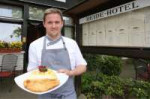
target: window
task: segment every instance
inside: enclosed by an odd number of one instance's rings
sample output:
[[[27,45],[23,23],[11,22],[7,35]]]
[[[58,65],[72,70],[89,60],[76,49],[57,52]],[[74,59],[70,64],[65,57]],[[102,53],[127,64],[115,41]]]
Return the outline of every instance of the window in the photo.
[[[73,22],[71,18],[69,17],[63,17],[65,24],[66,25],[72,26],[73,24]]]
[[[0,17],[9,18],[13,18],[22,19],[22,8],[16,7],[16,6],[2,5],[0,3]]]
[[[64,36],[71,38],[73,38],[73,28],[71,27],[64,27]]]
[[[20,24],[5,23],[0,22],[0,33],[1,37],[0,35],[0,41],[10,42],[15,41],[21,41],[21,33],[22,29]]]
[[[73,22],[71,18],[69,17],[63,17],[65,25],[64,30],[64,36],[71,38],[73,38]]]
[[[43,20],[43,16],[44,14],[45,8],[35,7],[31,6],[33,7],[29,7],[29,19],[34,20],[41,20],[42,21]]]

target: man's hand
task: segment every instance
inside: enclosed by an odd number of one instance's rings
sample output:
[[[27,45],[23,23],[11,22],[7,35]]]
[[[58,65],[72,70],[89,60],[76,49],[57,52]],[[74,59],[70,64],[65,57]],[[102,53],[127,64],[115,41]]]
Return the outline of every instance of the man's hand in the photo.
[[[58,70],[58,72],[67,74],[69,76],[74,76],[79,75],[85,72],[86,70],[86,66],[82,65],[78,65],[80,66],[75,66],[77,67],[73,70],[62,69]]]
[[[64,73],[68,75],[69,76],[73,76],[71,74],[71,70],[63,69],[58,70],[59,73]]]

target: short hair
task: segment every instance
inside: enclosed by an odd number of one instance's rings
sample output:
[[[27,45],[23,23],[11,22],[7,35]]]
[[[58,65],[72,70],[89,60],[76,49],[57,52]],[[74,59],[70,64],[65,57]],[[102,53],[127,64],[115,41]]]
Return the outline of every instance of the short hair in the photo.
[[[62,11],[56,8],[49,8],[45,10],[43,18],[43,21],[45,21],[45,17],[49,14],[51,14],[55,13],[60,15],[62,22],[63,20],[63,18]]]

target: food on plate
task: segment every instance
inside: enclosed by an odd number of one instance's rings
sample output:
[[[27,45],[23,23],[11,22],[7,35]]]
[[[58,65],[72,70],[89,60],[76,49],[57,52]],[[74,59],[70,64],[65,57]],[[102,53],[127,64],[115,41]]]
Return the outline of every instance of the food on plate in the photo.
[[[49,69],[45,66],[39,66],[39,69],[32,71],[31,75],[24,81],[24,87],[31,91],[36,92],[42,92],[47,91],[59,85],[60,83],[55,72],[53,70]]]
[[[33,80],[29,79],[25,81],[24,84],[25,88],[26,88],[31,91],[36,92],[42,92],[47,91],[57,86],[58,84],[59,86],[59,81],[57,80],[41,79],[42,80],[38,79],[31,79]]]

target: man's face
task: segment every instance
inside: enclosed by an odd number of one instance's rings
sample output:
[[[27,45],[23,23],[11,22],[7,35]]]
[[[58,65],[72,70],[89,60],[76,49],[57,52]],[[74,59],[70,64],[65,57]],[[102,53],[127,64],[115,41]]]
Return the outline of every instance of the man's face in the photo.
[[[46,29],[46,32],[50,37],[54,39],[58,37],[59,35],[60,37],[62,26],[63,28],[63,21],[61,19],[60,15],[56,13],[51,13],[53,14],[48,14],[45,18],[45,22],[44,20],[43,24]]]

